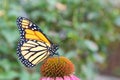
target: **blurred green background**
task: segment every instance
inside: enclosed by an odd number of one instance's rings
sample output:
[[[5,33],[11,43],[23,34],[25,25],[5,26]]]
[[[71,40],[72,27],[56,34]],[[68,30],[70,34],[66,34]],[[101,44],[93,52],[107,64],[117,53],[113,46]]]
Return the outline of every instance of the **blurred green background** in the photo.
[[[16,18],[19,16],[27,17],[39,26],[49,38],[52,41],[60,45],[59,54],[68,58],[75,64],[76,70],[75,74],[83,80],[93,80],[96,75],[96,73],[99,73],[99,67],[101,67],[101,63],[103,68],[108,64],[105,62],[109,53],[107,48],[111,43],[120,41],[120,9],[115,7],[111,4],[110,3],[103,0],[50,0],[0,0],[0,80],[39,80],[40,76],[39,69],[39,67],[29,70],[27,69],[20,63],[16,54],[16,50],[17,44],[20,38],[19,33],[16,22]]]

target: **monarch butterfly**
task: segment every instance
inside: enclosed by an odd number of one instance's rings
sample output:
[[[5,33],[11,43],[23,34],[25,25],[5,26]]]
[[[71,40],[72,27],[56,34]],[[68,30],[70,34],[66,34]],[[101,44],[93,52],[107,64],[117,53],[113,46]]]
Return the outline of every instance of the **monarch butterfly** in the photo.
[[[38,26],[28,19],[24,17],[19,17],[18,16],[17,21],[18,28],[20,32],[20,40],[18,44],[17,50],[17,54],[19,59],[26,67],[31,68],[38,64],[39,63],[46,59],[50,56],[53,56],[54,54],[58,55],[58,53],[56,52],[58,49],[58,45],[52,43],[42,31]]]

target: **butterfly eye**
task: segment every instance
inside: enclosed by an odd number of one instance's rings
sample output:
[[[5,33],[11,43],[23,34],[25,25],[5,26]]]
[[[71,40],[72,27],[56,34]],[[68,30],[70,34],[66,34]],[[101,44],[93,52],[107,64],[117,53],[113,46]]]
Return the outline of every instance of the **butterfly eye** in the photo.
[[[59,47],[60,46],[56,45],[56,49],[59,49]]]

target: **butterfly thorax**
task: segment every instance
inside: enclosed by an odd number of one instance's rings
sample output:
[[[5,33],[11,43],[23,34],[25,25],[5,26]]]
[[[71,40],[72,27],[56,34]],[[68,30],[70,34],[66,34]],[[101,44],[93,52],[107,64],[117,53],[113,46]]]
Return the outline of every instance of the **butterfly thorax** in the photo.
[[[58,45],[54,44],[51,44],[51,47],[48,47],[49,52],[50,51],[52,57],[55,53],[57,55],[59,54],[55,52],[58,50],[58,47],[59,49]]]

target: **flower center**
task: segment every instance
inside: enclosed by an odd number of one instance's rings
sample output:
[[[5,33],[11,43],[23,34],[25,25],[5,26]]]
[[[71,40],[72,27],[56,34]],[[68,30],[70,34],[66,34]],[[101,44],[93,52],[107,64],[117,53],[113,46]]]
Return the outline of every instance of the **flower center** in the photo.
[[[47,77],[59,77],[68,76],[74,72],[74,66],[72,62],[68,59],[64,57],[49,57],[48,59],[44,61],[44,62],[40,68],[42,76]]]

